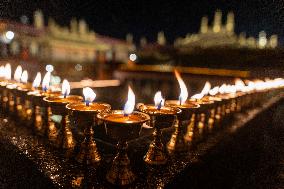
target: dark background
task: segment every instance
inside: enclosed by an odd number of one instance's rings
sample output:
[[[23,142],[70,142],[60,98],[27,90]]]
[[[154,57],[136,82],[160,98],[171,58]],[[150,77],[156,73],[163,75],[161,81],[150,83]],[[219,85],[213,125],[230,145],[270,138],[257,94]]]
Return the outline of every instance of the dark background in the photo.
[[[221,9],[224,14],[231,10],[235,13],[236,27],[236,32],[245,31],[248,35],[256,37],[261,30],[265,30],[269,36],[272,34],[278,34],[281,42],[283,45],[284,27],[284,1],[278,0],[221,0],[223,1],[214,0],[165,1],[127,0],[106,0],[98,1],[92,0],[88,1],[60,0],[56,1],[46,0],[2,0],[0,3],[0,16],[6,18],[11,18],[18,21],[21,15],[27,15],[32,23],[32,14],[34,10],[39,9],[43,10],[45,17],[50,16],[54,18],[59,24],[67,25],[72,17],[84,18],[93,30],[98,33],[123,39],[128,32],[133,33],[136,43],[141,36],[145,36],[149,41],[155,40],[157,32],[163,30],[171,43],[177,36],[183,36],[187,33],[198,32],[202,15],[209,15],[209,23],[213,20],[214,10]]]

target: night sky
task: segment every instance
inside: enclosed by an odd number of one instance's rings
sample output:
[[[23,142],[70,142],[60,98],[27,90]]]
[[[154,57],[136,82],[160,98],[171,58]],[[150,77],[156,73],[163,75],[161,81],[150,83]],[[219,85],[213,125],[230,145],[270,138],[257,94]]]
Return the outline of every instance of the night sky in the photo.
[[[283,41],[284,33],[284,1],[278,0],[225,0],[221,1],[213,0],[203,0],[175,1],[164,0],[162,1],[150,1],[142,0],[138,1],[118,0],[105,0],[101,1],[91,0],[80,1],[62,0],[57,1],[47,0],[20,0],[16,1],[10,0],[2,0],[0,3],[0,11],[1,17],[19,20],[20,15],[27,15],[32,22],[32,12],[37,9],[41,9],[44,13],[46,18],[51,15],[59,24],[67,25],[72,17],[84,18],[93,30],[98,33],[123,39],[128,32],[133,33],[135,41],[139,41],[140,36],[144,36],[150,41],[155,40],[157,32],[163,30],[168,40],[171,41],[179,36],[183,36],[189,32],[191,33],[199,31],[200,20],[203,15],[209,15],[209,22],[212,22],[215,9],[220,9],[225,13],[231,10],[235,13],[236,27],[236,32],[245,31],[248,35],[257,36],[259,31],[265,30],[269,36],[274,33],[279,35],[281,41]]]

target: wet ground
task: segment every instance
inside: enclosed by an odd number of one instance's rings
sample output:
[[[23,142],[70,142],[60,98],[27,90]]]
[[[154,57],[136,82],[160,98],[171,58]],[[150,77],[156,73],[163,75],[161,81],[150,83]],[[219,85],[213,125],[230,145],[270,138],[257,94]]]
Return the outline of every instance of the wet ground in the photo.
[[[197,161],[189,164],[186,169],[174,177],[169,177],[172,182],[165,182],[167,188],[284,188],[284,122],[283,118],[284,112],[284,100],[259,115],[243,127],[239,127],[235,132],[225,132],[222,136],[212,138],[211,145],[205,145],[200,147],[201,151],[196,152]],[[56,188],[60,187],[60,178],[56,185],[51,175],[55,175],[59,172],[37,162],[34,154],[41,152],[42,144],[33,145],[29,144],[29,140],[35,140],[27,134],[23,136],[16,135],[19,131],[19,127],[5,127],[13,122],[11,119],[7,124],[2,118],[1,126],[7,128],[7,133],[15,133],[15,137],[15,138],[6,137],[10,140],[0,140],[0,163],[1,167],[0,172],[0,188]],[[43,162],[48,162],[54,160],[53,164],[60,169],[66,169],[68,162],[61,162],[60,158],[54,158],[56,154],[51,154],[46,150],[45,158],[41,157]],[[152,183],[142,184],[146,181],[142,177],[138,181],[140,188],[154,186],[156,180],[147,175]],[[174,162],[176,168],[181,169],[186,160],[178,162]],[[170,166],[158,172],[163,172],[175,168]],[[242,122],[246,117],[242,116],[238,122]],[[154,177],[163,177],[163,175],[151,175]],[[189,162],[193,157],[186,157]],[[72,175],[75,172],[68,170]],[[99,188],[98,184],[93,188]],[[26,134],[26,129],[22,130]],[[205,149],[202,154],[202,148]],[[140,174],[141,177],[146,175]]]

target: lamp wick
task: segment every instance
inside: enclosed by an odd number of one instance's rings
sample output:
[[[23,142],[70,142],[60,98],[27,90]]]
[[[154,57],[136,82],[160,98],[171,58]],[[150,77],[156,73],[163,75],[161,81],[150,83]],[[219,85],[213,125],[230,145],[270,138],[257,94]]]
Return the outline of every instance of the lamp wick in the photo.
[[[158,105],[157,109],[160,110],[162,105],[162,100],[161,100]]]

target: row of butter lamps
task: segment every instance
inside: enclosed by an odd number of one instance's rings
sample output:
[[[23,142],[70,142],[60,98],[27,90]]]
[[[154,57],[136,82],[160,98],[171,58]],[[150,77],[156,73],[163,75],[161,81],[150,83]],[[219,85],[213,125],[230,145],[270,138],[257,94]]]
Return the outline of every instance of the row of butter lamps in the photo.
[[[185,84],[178,71],[174,71],[180,87],[180,95],[178,100],[165,100],[159,90],[154,97],[154,104],[137,104],[137,111],[134,111],[135,107],[135,95],[131,88],[128,89],[128,98],[123,110],[111,110],[111,105],[104,103],[94,102],[96,95],[92,89],[88,87],[83,88],[83,96],[74,95],[70,95],[71,88],[68,80],[63,80],[61,91],[50,85],[50,79],[51,75],[48,71],[42,80],[39,71],[32,84],[28,82],[28,72],[19,65],[14,73],[14,80],[11,79],[11,67],[9,63],[4,66],[0,66],[0,76],[1,80],[0,85],[1,104],[4,111],[17,117],[31,127],[37,135],[46,136],[51,144],[57,147],[67,150],[73,149],[75,145],[72,132],[69,126],[70,119],[78,127],[84,127],[84,139],[80,146],[80,151],[76,156],[76,160],[81,163],[92,164],[96,164],[101,161],[101,157],[97,149],[96,144],[93,138],[94,133],[93,128],[100,120],[105,124],[106,135],[118,141],[117,146],[117,154],[114,159],[111,167],[106,176],[107,181],[116,185],[127,185],[131,183],[135,180],[135,175],[131,170],[130,165],[130,161],[127,155],[127,141],[134,139],[138,137],[142,126],[146,124],[154,128],[153,139],[144,158],[145,163],[152,165],[162,165],[167,163],[168,157],[168,153],[173,155],[181,153],[188,152],[189,148],[193,148],[215,130],[222,127],[234,112],[238,112],[265,100],[270,93],[280,91],[284,84],[283,79],[248,81],[247,85],[240,79],[236,80],[235,85],[224,85],[211,88],[211,84],[207,81],[202,91],[188,99],[188,92]],[[175,129],[165,148],[161,138],[161,130],[173,126]]]

